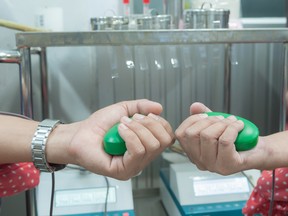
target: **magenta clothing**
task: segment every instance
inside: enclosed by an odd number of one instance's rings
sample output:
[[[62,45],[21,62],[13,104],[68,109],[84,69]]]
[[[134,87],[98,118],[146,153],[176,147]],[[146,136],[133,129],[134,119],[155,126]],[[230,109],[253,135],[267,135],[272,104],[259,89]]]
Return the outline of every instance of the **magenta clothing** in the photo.
[[[21,192],[35,187],[39,184],[39,178],[40,174],[38,170],[34,167],[33,163],[27,162],[25,163],[1,164],[0,167],[0,197],[10,196]]]

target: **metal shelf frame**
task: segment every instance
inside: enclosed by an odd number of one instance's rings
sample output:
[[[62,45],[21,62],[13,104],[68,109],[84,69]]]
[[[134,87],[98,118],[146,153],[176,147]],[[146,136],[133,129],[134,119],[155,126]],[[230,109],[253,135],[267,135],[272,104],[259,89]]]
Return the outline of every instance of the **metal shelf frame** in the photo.
[[[235,30],[227,29],[189,30],[152,30],[130,31],[99,31],[77,32],[61,32],[19,33],[16,34],[16,45],[21,55],[20,60],[21,104],[23,114],[29,117],[33,118],[33,112],[31,66],[31,48],[40,48],[41,66],[42,105],[43,113],[43,118],[48,118],[48,107],[47,70],[46,47],[53,47],[94,46],[110,46],[129,45],[133,46],[142,45],[169,45],[198,44],[226,44],[225,67],[225,102],[226,111],[229,112],[230,91],[231,79],[231,64],[229,60],[231,51],[231,45],[238,43],[282,43],[284,47],[285,53],[283,77],[283,81],[282,85],[283,91],[281,97],[283,98],[280,113],[280,128],[284,129],[286,113],[285,112],[286,108],[285,93],[287,89],[288,55],[288,49],[287,45],[288,39],[288,29],[284,28],[274,29],[239,29]],[[27,196],[27,212],[31,215],[36,215],[33,193]]]

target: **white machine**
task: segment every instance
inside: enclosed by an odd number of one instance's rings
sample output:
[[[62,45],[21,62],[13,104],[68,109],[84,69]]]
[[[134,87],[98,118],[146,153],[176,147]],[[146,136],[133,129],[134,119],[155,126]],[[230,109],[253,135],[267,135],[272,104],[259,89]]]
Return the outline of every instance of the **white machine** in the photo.
[[[88,171],[65,168],[64,170],[58,171],[55,174],[55,184],[53,208],[53,215],[58,216],[56,215],[66,216],[70,215],[77,216],[133,216],[135,215],[134,211],[131,180],[125,181],[121,181],[94,174]],[[50,205],[52,181],[51,174],[47,173],[41,173],[40,179],[40,183],[36,191],[37,207],[38,216],[49,216]],[[109,187],[109,193],[106,192]]]
[[[225,176],[220,175],[206,171],[200,171],[192,163],[188,162],[189,163],[171,164],[169,168],[163,168],[160,172],[160,192],[162,201],[166,210],[170,216],[198,216],[202,215],[209,216],[232,216],[242,215],[241,211],[250,195],[252,189],[252,185],[249,182],[246,176],[241,173]],[[257,172],[254,178],[257,179],[260,173]]]

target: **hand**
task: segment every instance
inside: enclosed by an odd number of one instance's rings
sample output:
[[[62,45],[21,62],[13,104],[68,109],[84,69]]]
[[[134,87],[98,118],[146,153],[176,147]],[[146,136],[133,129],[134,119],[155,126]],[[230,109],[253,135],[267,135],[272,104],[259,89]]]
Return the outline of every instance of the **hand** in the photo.
[[[172,129],[168,122],[159,116],[162,111],[162,106],[158,103],[146,100],[138,100],[134,101],[128,101],[115,104],[102,109],[96,112],[84,121],[72,124],[59,126],[58,133],[62,130],[63,134],[67,133],[66,138],[68,144],[67,149],[68,155],[57,156],[59,163],[70,163],[79,165],[95,173],[123,180],[126,180],[136,175],[167,147],[174,143],[174,134]],[[126,143],[127,151],[123,156],[111,156],[104,152],[103,145],[103,139],[107,131],[115,124],[121,121],[118,130],[120,135]],[[54,155],[54,158],[48,158],[49,162],[57,160]],[[52,138],[57,138],[56,133]],[[53,140],[50,149],[52,151]]]
[[[243,128],[244,126],[243,122],[236,119],[234,115],[224,119],[222,116],[207,117],[209,116],[203,112],[209,112],[211,110],[201,103],[193,103],[190,108],[190,112],[192,115],[183,122],[175,132],[176,136],[187,155],[191,161],[193,163],[201,170],[207,170],[225,175],[232,174],[247,168],[245,161],[245,153],[240,153],[236,151],[234,143],[239,133]]]

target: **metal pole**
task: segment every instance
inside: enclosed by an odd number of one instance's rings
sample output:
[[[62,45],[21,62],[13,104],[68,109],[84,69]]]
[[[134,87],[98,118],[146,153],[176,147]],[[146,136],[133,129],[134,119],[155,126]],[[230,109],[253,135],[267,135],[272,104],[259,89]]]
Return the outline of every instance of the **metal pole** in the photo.
[[[32,89],[32,78],[31,65],[30,48],[20,48],[21,60],[20,65],[19,63],[20,79],[20,88],[21,108],[21,113],[26,116],[30,118],[33,118],[33,110]]]
[[[230,43],[225,45],[225,64],[224,81],[224,108],[225,112],[230,113],[231,109],[231,72],[231,49],[232,47]]]
[[[286,122],[286,118],[287,112],[286,114],[287,104],[286,96],[287,92],[287,82],[288,64],[288,43],[284,43],[285,54],[284,55],[284,66],[282,84],[282,91],[280,97],[280,103],[282,103],[280,107],[280,131],[284,131],[285,130]]]
[[[21,113],[26,116],[33,119],[33,110],[32,89],[32,78],[31,63],[30,48],[26,47],[19,49],[21,56],[21,60],[19,65],[20,77],[20,89],[21,109]],[[27,216],[36,216],[36,207],[35,202],[36,204],[35,195],[35,188],[25,192],[26,200],[26,210]]]
[[[0,50],[0,63],[15,63],[19,64],[21,59],[20,58],[21,56],[19,51],[17,50]]]
[[[40,53],[40,62],[41,84],[42,102],[42,115],[43,119],[46,118],[48,118],[49,114],[49,110],[48,95],[48,81],[47,62],[46,48],[44,47],[42,47]]]

